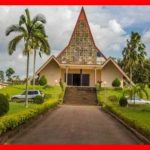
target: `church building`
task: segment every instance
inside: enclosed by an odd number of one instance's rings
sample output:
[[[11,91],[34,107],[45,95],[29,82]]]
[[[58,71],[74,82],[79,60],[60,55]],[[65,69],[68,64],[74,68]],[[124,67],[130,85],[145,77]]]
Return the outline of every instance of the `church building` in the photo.
[[[121,87],[123,87],[125,83],[132,83],[132,82],[129,78],[113,59],[109,58],[106,58],[103,53],[99,50],[94,41],[92,33],[85,13],[84,8],[82,8],[77,21],[73,32],[69,42],[67,46],[59,53],[57,57],[53,56],[52,56],[37,70],[36,74],[40,77],[44,75],[47,79],[49,85],[54,85],[60,81],[60,79],[64,82],[69,86],[89,86],[93,87],[98,83],[96,82],[101,82],[103,87],[111,87],[112,85],[112,81],[117,78],[119,79],[121,83]]]

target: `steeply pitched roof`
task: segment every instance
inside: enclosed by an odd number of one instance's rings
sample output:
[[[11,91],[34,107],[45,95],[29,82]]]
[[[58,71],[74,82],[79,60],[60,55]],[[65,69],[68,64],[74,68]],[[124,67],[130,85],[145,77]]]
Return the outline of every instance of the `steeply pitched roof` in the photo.
[[[53,60],[59,65],[59,63],[54,55],[52,55],[43,65],[39,68],[35,74],[38,75],[48,64],[50,62]]]
[[[73,55],[72,57],[76,56],[74,54],[74,52],[75,50],[80,51],[81,48],[81,54],[86,48],[87,50],[87,54],[90,49],[92,53],[95,49],[95,51],[100,53],[102,57],[106,58],[103,54],[97,47],[95,44],[90,28],[85,12],[84,8],[82,7],[74,29],[70,39],[69,43],[66,48],[59,53],[57,57],[58,61],[59,60],[66,54],[63,53],[67,52],[66,53],[68,52],[72,54]]]
[[[133,81],[130,80],[130,79],[126,74],[120,67],[112,58],[108,58],[107,61],[106,60],[104,64],[103,64],[101,69],[102,69],[110,62],[114,65],[121,74],[132,84],[134,84]]]

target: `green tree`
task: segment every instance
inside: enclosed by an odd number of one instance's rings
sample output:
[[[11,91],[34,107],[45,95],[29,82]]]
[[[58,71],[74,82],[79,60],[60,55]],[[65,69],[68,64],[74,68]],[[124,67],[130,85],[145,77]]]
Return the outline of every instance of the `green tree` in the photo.
[[[47,84],[47,80],[45,76],[44,75],[40,77],[42,78],[39,79],[39,83],[42,87],[43,86]]]
[[[0,82],[3,82],[4,80],[4,71],[0,70]]]
[[[133,82],[136,83],[142,83],[149,84],[150,82],[150,59],[146,59],[143,61],[143,65],[141,66],[142,65],[138,63],[138,65],[137,63],[133,69]]]
[[[138,97],[143,98],[144,96],[145,95],[148,100],[148,92],[146,91],[145,84],[138,84],[136,85],[130,86],[124,90],[124,94],[130,95],[129,96],[130,99],[134,99],[134,104],[135,102],[135,100],[136,96],[140,96]]]
[[[47,55],[50,55],[50,47],[47,39],[47,35],[45,34],[45,30],[43,24],[41,23],[46,23],[46,21],[44,17],[45,16],[41,16],[43,20],[44,21],[40,23],[42,24],[37,24],[41,26],[41,31],[40,31],[42,35],[43,36],[39,39],[34,38],[33,41],[34,56],[33,71],[33,88],[35,88],[35,71],[36,61],[36,57],[37,51],[39,51],[39,55],[41,58],[42,54],[43,53]]]
[[[112,86],[115,87],[120,87],[121,83],[119,79],[117,78],[112,81]]]
[[[15,72],[13,68],[11,68],[11,67],[6,70],[6,75],[8,79],[8,81],[12,81],[12,76]]]
[[[143,66],[143,62],[145,58],[145,57],[147,54],[145,49],[145,45],[141,42],[141,37],[138,32],[133,32],[132,31],[130,40],[127,40],[127,46],[123,49],[122,53],[123,57],[123,68],[125,71],[129,76],[132,81],[133,69],[134,68],[136,64],[141,64],[139,65]]]
[[[116,62],[117,62],[117,63],[120,67],[121,68],[123,69],[123,60],[120,58],[118,58]]]
[[[29,71],[29,57],[31,53],[35,47],[36,44],[34,44],[38,42],[36,41],[40,41],[40,43],[48,43],[45,39],[45,35],[41,32],[43,30],[43,26],[44,25],[40,24],[45,22],[44,16],[43,18],[42,15],[37,15],[32,19],[31,20],[30,14],[28,9],[25,9],[25,16],[24,14],[20,16],[19,23],[20,24],[15,25],[11,25],[11,26],[7,28],[6,32],[6,36],[13,32],[18,33],[18,35],[17,35],[9,42],[8,49],[9,54],[12,55],[14,51],[15,51],[18,44],[19,43],[22,41],[24,42],[23,54],[26,56],[27,56],[26,80],[26,95],[25,106],[28,107],[28,96],[27,98],[28,89]],[[40,48],[42,49],[44,44],[41,44],[41,46]]]

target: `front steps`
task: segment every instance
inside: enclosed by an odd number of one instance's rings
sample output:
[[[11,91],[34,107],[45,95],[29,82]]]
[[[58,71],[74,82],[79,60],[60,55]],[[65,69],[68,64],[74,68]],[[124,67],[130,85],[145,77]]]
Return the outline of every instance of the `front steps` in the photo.
[[[76,87],[72,86],[74,87],[67,87],[66,90],[64,98],[64,104],[77,105],[97,105],[96,89],[95,87]]]

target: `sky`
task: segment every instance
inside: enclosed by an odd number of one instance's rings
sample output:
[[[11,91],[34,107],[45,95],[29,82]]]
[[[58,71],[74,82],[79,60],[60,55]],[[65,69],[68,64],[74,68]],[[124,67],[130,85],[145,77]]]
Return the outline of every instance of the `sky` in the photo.
[[[48,40],[51,47],[51,55],[57,56],[58,53],[66,47],[68,43],[76,23],[78,16],[80,12],[81,6],[0,6],[0,70],[6,71],[6,69],[10,67],[14,68],[17,76],[18,74],[21,78],[25,77],[26,69],[26,57],[22,55],[23,46],[22,43],[19,44],[15,52],[10,57],[8,54],[8,44],[11,39],[16,35],[12,34],[8,37],[5,36],[5,32],[8,27],[13,24],[18,24],[18,22],[20,15],[24,14],[24,9],[29,8],[32,17],[38,14],[42,14],[46,17],[47,23],[45,24],[46,32],[48,36]],[[97,46],[102,52],[106,57],[112,57],[121,58],[123,49],[126,45],[126,40],[129,39],[131,32],[138,32],[141,34],[142,40],[146,46],[148,57],[150,57],[150,6],[84,6],[87,17],[95,42]],[[38,55],[37,60],[36,69],[38,69],[50,56],[43,55],[41,59]],[[33,65],[33,56],[31,53],[30,62],[30,75],[32,75]]]

